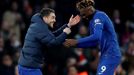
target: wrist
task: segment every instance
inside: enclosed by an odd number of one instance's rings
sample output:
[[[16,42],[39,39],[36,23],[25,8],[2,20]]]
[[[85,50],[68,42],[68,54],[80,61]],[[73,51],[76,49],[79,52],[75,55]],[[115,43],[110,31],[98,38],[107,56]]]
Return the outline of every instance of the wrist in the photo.
[[[67,32],[63,32],[67,35],[69,35],[69,33]]]
[[[71,26],[68,22],[67,26],[70,28],[71,28]]]

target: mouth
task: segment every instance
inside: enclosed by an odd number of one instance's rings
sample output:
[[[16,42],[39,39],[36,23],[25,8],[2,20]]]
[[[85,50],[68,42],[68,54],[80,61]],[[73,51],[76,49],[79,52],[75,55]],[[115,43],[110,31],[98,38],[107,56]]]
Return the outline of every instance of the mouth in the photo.
[[[49,23],[52,24],[54,24],[54,22]]]

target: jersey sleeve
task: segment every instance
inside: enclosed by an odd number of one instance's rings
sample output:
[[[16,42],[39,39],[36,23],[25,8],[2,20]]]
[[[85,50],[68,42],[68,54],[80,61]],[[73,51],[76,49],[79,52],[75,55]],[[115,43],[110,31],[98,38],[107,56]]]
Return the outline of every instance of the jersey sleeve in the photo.
[[[78,43],[77,46],[79,47],[83,47],[81,48],[85,47],[89,47],[97,45],[97,44],[101,38],[104,25],[104,19],[103,15],[99,14],[97,15],[95,15],[95,16],[92,23],[94,23],[91,25],[95,25],[93,27],[93,34],[91,34],[91,35],[84,38],[82,38],[78,39]],[[85,46],[82,46],[83,45]]]

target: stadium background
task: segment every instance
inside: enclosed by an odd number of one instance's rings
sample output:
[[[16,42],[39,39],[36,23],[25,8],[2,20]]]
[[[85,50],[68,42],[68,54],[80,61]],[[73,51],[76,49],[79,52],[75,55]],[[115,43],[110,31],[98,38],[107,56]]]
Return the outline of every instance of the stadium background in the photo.
[[[56,12],[56,18],[57,22],[55,24],[55,28],[54,30],[58,28],[64,24],[68,22],[69,17],[73,14],[75,15],[79,13],[78,12],[75,7],[75,3],[79,0],[0,0],[0,75],[18,75],[17,70],[17,64],[19,56],[19,53],[23,45],[25,35],[30,23],[30,19],[32,15],[40,11],[40,9],[44,7],[48,7],[53,8]],[[95,7],[98,9],[106,12],[112,20],[114,24],[115,29],[117,33],[119,43],[122,54],[122,61],[118,68],[117,69],[116,74],[119,75],[134,75],[134,1],[132,0],[95,0],[96,4]],[[61,46],[62,47],[57,47],[57,49],[50,49],[46,54],[46,59],[42,70],[45,75],[95,75],[99,59],[99,55],[98,48],[96,47],[86,49],[76,48],[65,48]],[[80,24],[72,28],[72,33],[67,37],[70,38],[79,38],[83,37],[87,35],[87,21],[81,21]]]

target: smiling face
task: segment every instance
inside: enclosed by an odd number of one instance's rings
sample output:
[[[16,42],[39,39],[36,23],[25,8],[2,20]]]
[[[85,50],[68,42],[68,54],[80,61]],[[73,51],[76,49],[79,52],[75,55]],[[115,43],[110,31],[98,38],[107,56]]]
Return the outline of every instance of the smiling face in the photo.
[[[55,12],[53,9],[47,8],[43,8],[40,13],[42,17],[44,22],[49,26],[52,28],[54,27],[54,24],[56,21],[55,17],[56,19]]]
[[[54,24],[56,21],[55,17],[56,19],[55,13],[51,13],[47,16],[44,16],[43,19],[45,23],[47,23],[52,29],[54,26]]]

